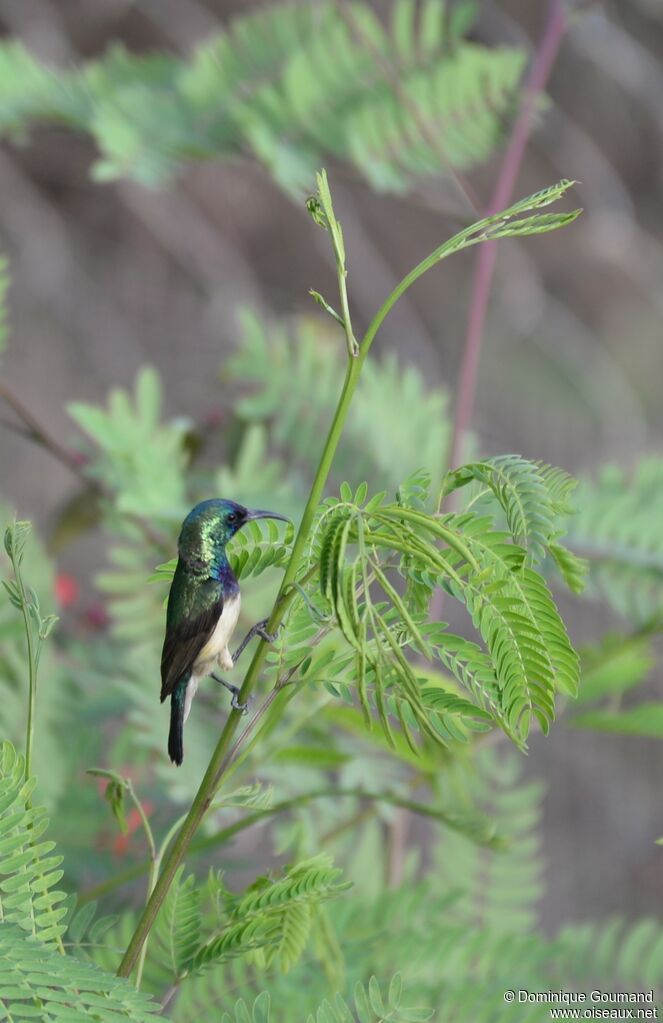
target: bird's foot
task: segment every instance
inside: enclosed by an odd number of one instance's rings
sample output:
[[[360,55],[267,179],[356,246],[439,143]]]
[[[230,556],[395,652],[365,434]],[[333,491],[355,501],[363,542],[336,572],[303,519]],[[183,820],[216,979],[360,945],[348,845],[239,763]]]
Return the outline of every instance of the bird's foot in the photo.
[[[251,697],[249,697],[247,701],[243,703],[239,701],[239,690],[232,694],[231,706],[232,708],[240,711],[244,714],[248,713],[249,704]]]
[[[231,707],[244,713],[248,713],[248,700],[245,704],[239,701],[240,689],[236,686],[217,675],[213,673],[212,678],[227,689],[232,694]]]
[[[279,623],[275,633],[270,633],[267,631],[267,627],[269,619],[265,618],[254,625],[255,634],[270,644],[277,641],[279,632],[282,627],[283,623]]]
[[[249,631],[238,648],[232,655],[233,663],[236,663],[239,658],[250,641],[254,636],[258,636],[267,642],[274,643],[278,637],[278,632],[281,626],[280,624],[275,634],[269,633],[267,627],[269,619],[265,618],[256,623]]]

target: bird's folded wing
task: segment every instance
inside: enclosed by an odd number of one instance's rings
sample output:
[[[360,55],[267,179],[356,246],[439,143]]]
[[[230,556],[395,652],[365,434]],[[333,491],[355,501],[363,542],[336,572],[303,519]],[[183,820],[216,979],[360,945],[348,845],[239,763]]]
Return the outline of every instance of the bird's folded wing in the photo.
[[[161,661],[161,675],[162,679],[161,698],[162,702],[170,695],[178,682],[183,678],[188,677],[199,654],[211,637],[223,609],[223,596],[194,618],[187,619],[167,626]]]

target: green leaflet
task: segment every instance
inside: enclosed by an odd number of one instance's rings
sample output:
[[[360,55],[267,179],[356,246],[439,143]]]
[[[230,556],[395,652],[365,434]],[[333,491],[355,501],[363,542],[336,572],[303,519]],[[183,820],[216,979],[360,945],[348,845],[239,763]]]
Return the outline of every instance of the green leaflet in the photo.
[[[242,999],[237,1000],[233,1013],[224,1012],[221,1018],[221,1023],[272,1023],[270,995],[264,990],[255,1000],[250,1008],[247,1005]]]
[[[579,557],[567,548],[555,542],[550,542],[547,549],[561,576],[571,591],[577,594],[581,593],[585,590],[587,576],[590,566],[588,559]]]
[[[335,895],[347,889],[350,885],[340,882],[341,870],[333,866],[331,857],[324,852],[307,860],[301,861],[290,868],[284,877],[273,881],[268,878],[259,878],[235,903],[232,915],[241,920],[250,914],[265,910],[269,911],[294,901],[306,901],[312,898],[323,898]]]

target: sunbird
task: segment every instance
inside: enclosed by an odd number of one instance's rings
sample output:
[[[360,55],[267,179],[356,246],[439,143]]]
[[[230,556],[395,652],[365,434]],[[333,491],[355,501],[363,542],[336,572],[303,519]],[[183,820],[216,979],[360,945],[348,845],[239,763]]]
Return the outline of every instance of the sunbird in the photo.
[[[200,679],[210,676],[231,691],[233,708],[245,711],[247,706],[239,703],[239,689],[215,673],[215,667],[230,671],[252,637],[257,636],[274,643],[275,637],[266,631],[267,618],[251,628],[232,656],[228,647],[240,614],[240,588],[226,554],[226,544],[248,522],[264,518],[290,521],[282,515],[264,510],[250,510],[230,500],[212,499],[197,504],[184,520],[178,542],[178,560],[168,597],[165,636],[161,661],[161,702],[171,696],[171,709],[168,752],[172,762],[179,766],[183,759],[183,726],[188,717]]]

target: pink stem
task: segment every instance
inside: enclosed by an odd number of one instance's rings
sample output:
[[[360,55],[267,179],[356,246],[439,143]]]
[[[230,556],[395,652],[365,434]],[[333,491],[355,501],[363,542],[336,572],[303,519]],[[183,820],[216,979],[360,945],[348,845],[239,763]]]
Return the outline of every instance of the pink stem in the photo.
[[[551,0],[546,25],[527,78],[520,110],[504,155],[496,184],[486,215],[493,215],[508,205],[512,196],[528,140],[533,116],[539,96],[544,89],[552,70],[567,23],[563,0]],[[458,383],[456,409],[448,463],[449,468],[455,468],[461,461],[466,433],[472,419],[486,312],[491,289],[496,257],[496,242],[488,242],[479,246],[474,272],[469,316]]]

